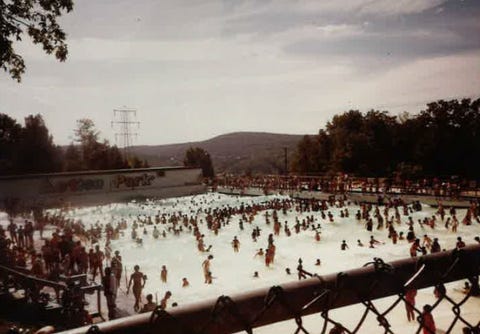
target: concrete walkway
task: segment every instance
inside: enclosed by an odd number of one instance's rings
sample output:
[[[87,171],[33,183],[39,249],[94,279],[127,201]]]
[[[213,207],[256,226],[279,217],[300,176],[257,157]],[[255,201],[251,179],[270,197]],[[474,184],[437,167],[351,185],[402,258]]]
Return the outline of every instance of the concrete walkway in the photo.
[[[385,194],[354,192],[348,192],[346,195],[347,199],[354,202],[378,203],[379,196],[382,196],[385,202],[391,199],[400,199],[408,204],[418,201],[424,204],[432,206],[437,206],[441,204],[445,207],[470,208],[471,201],[479,200],[477,197],[466,197],[454,198],[441,196],[397,194],[393,193]],[[251,196],[273,195],[277,194],[282,195],[287,195],[294,198],[305,199],[310,199],[327,200],[332,196],[339,198],[343,194],[334,194],[317,191],[276,190],[269,190],[266,192],[261,188],[253,188],[253,187],[241,189],[229,187],[218,187],[216,191],[220,193],[232,195]]]

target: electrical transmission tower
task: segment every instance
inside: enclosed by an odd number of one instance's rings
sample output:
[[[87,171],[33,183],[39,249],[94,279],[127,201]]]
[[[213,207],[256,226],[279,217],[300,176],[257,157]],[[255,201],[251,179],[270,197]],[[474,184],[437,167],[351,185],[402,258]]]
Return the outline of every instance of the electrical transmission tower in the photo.
[[[139,128],[140,122],[134,120],[136,117],[137,111],[138,110],[124,107],[123,108],[115,109],[113,110],[114,114],[114,119],[112,122],[112,128],[116,128],[119,130],[115,134],[115,141],[118,147],[123,148],[124,157],[125,161],[129,159],[130,148],[132,144],[134,138],[138,136],[138,132],[133,132],[133,127]]]

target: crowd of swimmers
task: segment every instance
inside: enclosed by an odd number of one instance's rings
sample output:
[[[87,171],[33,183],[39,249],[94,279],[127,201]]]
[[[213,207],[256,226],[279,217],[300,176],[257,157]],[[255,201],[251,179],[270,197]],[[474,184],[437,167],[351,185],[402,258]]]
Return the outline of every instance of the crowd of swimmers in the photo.
[[[213,250],[206,237],[205,229],[217,236],[226,226],[238,223],[239,231],[249,229],[251,242],[260,242],[262,233],[267,236],[265,247],[259,247],[253,256],[262,258],[266,267],[272,266],[275,262],[276,247],[275,238],[286,237],[307,232],[313,235],[313,242],[322,242],[321,226],[352,215],[367,232],[386,231],[385,237],[394,244],[401,243],[409,246],[405,253],[414,256],[442,251],[439,239],[429,237],[429,231],[442,228],[457,234],[459,226],[480,223],[480,208],[474,203],[459,220],[455,208],[446,209],[440,204],[435,215],[414,221],[411,214],[422,209],[419,203],[408,205],[399,201],[389,202],[384,205],[360,204],[356,213],[352,213],[348,202],[341,200],[274,198],[262,203],[214,206],[215,198],[209,203],[204,199],[192,198],[188,210],[165,213],[159,211],[157,215],[129,215],[114,222],[103,224],[98,222],[86,227],[81,221],[69,218],[63,213],[40,215],[35,223],[27,219],[23,224],[16,224],[12,219],[5,230],[0,225],[0,252],[1,262],[10,266],[28,269],[33,276],[57,281],[60,275],[86,274],[93,281],[99,280],[103,285],[110,318],[116,318],[116,299],[125,269],[119,251],[112,252],[111,241],[130,236],[134,242],[141,244],[145,235],[149,233],[156,239],[186,234],[193,235],[198,252],[202,255],[201,267],[205,284],[213,284],[215,277],[212,272]],[[146,304],[142,300],[142,292],[148,277],[141,272],[139,266],[135,264],[133,273],[126,280],[126,294],[132,292],[135,300],[133,309],[137,312],[150,312],[158,306],[167,308],[172,295],[169,290],[159,302],[150,294],[146,296]],[[371,235],[368,241],[356,240],[356,247],[376,248],[386,243]],[[298,279],[305,279],[309,274],[300,258],[297,267]],[[234,253],[240,252],[241,241],[237,235],[230,241]],[[160,269],[160,280],[165,284],[168,279],[168,268],[164,264]],[[45,237],[43,230],[46,225],[55,226],[51,237]],[[347,252],[353,247],[348,245],[347,240],[343,240],[339,246],[341,251]],[[289,222],[283,218],[287,213],[294,211],[296,220]],[[252,223],[258,216],[264,217],[262,227]],[[455,247],[460,248],[465,247],[465,241],[459,236]],[[181,286],[187,288],[190,284],[187,277],[182,278]],[[37,244],[33,235],[36,228],[40,234]],[[318,259],[311,265],[320,266],[322,261]],[[413,316],[407,306],[407,316],[409,320]],[[286,275],[291,275],[291,268],[285,268]],[[256,270],[252,277],[261,278]],[[476,236],[473,241],[480,243],[480,239]],[[334,217],[332,207],[338,214]],[[146,230],[150,224],[154,228]]]
[[[211,183],[214,190],[218,187],[226,187],[235,189],[260,188],[266,190],[288,190],[299,191],[303,190],[316,191],[321,191],[329,193],[342,193],[352,191],[367,193],[383,193],[419,195],[425,194],[439,196],[458,197],[462,192],[472,189],[469,180],[451,179],[427,178],[414,180],[397,177],[391,178],[365,178],[353,177],[347,174],[340,174],[332,176],[298,176],[294,175],[288,176],[271,175],[251,176],[225,175],[217,176]]]

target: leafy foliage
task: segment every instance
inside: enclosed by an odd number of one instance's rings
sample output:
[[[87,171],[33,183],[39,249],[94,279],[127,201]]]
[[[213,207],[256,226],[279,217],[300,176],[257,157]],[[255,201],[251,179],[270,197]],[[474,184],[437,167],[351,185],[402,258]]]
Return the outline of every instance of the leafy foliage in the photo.
[[[69,12],[73,10],[73,0],[0,0],[0,67],[5,71],[9,73],[12,78],[20,82],[22,74],[25,72],[25,64],[22,56],[17,53],[14,48],[14,42],[22,41],[22,35],[27,33],[35,44],[41,44],[44,51],[48,54],[53,54],[59,61],[65,61],[68,53],[66,42],[65,44],[66,35],[58,23],[57,18],[61,16],[64,12]]]
[[[117,146],[110,146],[109,142],[105,140],[102,142],[99,141],[99,133],[96,129],[94,123],[91,119],[81,119],[77,121],[77,127],[74,132],[79,148],[81,160],[80,169],[90,170],[120,169],[129,167],[128,162],[123,157]],[[73,150],[71,148],[70,151],[73,155],[75,157]],[[78,164],[75,168],[79,168]]]
[[[184,161],[184,165],[188,167],[198,167],[202,168],[203,176],[206,177],[214,177],[214,172],[213,165],[209,153],[203,149],[198,147],[191,147],[186,151]]]
[[[14,163],[15,149],[19,142],[21,137],[21,133],[22,127],[12,118],[5,114],[0,114],[0,173],[6,173],[10,172],[15,169]]]
[[[67,171],[73,171],[82,170],[83,166],[83,163],[81,155],[79,149],[72,142],[67,148],[64,155],[64,170]]]
[[[143,161],[140,159],[135,155],[128,159],[128,165],[132,168],[148,168],[149,166],[148,162],[147,160],[143,160]]]
[[[354,109],[336,116],[314,137],[304,137],[298,144],[293,166],[294,170],[299,173],[329,173],[342,172],[351,173],[361,176],[383,176],[395,173],[404,176],[415,176],[422,175],[439,176],[456,175],[473,178],[479,178],[478,171],[480,167],[480,100],[463,99],[463,100],[440,101],[429,103],[427,108],[414,117],[406,113],[401,114],[397,117],[391,116],[385,111],[372,110],[364,114]]]
[[[62,167],[62,153],[59,147],[53,144],[53,140],[47,128],[41,115],[31,115],[25,118],[25,126],[21,127],[17,122],[5,114],[0,114],[0,139],[1,155],[0,174],[36,173],[61,171]]]
[[[86,119],[82,119],[77,122],[77,129],[75,130],[76,144],[72,143],[64,150],[53,143],[53,139],[40,115],[25,117],[25,123],[23,127],[8,115],[0,114],[0,175],[45,173],[65,171],[96,170],[135,168],[147,167],[148,163],[140,160],[134,156],[131,163],[127,162],[120,151],[116,146],[111,146],[107,140],[99,141],[99,133],[95,128],[93,121]]]

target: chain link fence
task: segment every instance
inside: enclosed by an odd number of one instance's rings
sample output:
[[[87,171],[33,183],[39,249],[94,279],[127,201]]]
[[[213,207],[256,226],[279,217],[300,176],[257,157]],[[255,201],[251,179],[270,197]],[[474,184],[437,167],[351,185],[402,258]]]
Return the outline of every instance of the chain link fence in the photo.
[[[377,328],[376,333],[405,333],[405,329],[393,329],[392,322],[398,315],[398,309],[408,309],[415,324],[416,333],[480,333],[480,302],[473,304],[474,317],[466,317],[462,309],[467,303],[480,295],[478,280],[480,269],[480,245],[473,245],[461,249],[387,263],[378,258],[360,268],[325,276],[312,275],[311,278],[267,289],[260,289],[232,297],[222,296],[217,299],[165,310],[158,308],[153,312],[115,320],[93,326],[74,329],[67,332],[71,334],[98,333],[170,333],[174,334],[213,333],[217,334],[241,332],[252,334],[263,326],[290,319],[294,319],[293,333],[320,333],[324,334],[359,333],[372,333],[371,328],[367,328],[367,318],[374,318]],[[428,305],[416,305],[409,292],[434,286],[435,302]],[[432,321],[440,305],[450,311],[448,327],[441,331],[436,331]],[[461,299],[451,296],[453,290],[445,284],[467,278],[469,285]],[[341,317],[334,314],[334,310],[354,304],[354,314]],[[315,326],[307,326],[305,319],[312,314],[318,317]],[[389,297],[387,306],[378,307],[377,303],[379,298]],[[356,322],[352,321],[354,315],[360,319]],[[285,333],[284,329],[278,332]]]

